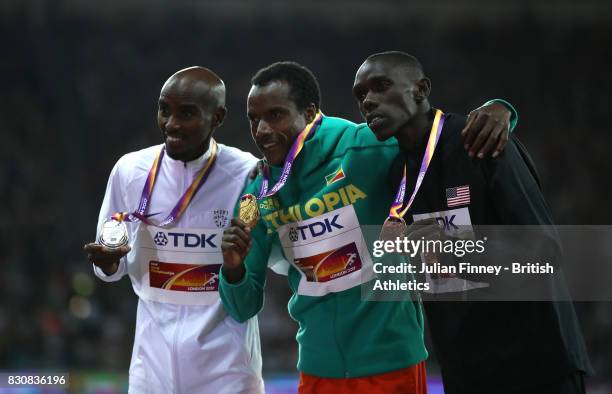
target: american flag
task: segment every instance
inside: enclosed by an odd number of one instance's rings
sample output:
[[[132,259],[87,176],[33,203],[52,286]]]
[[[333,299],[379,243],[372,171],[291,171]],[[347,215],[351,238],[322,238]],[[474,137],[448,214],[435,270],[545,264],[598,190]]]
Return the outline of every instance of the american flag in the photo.
[[[446,194],[448,207],[452,207],[462,205],[466,205],[470,203],[470,196],[469,185],[465,185],[446,189]]]

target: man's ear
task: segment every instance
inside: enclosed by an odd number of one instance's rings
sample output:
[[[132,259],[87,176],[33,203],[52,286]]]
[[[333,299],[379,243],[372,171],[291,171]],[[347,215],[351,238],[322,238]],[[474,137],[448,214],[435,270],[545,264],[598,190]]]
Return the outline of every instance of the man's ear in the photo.
[[[218,107],[215,111],[213,117],[212,127],[215,128],[221,126],[226,116],[227,112],[227,111],[226,107]]]
[[[305,112],[306,122],[308,124],[312,122],[315,118],[318,111],[314,103],[310,103],[306,108]]]
[[[413,92],[415,100],[418,104],[428,98],[431,91],[431,82],[429,78],[424,77],[415,82],[415,88]]]

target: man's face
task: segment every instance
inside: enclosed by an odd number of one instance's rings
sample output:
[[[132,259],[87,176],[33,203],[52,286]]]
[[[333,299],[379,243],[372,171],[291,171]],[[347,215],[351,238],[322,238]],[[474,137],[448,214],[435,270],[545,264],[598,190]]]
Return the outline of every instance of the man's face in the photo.
[[[271,165],[278,166],[282,165],[295,139],[311,119],[311,110],[299,111],[290,96],[290,87],[288,83],[283,81],[274,81],[262,86],[253,85],[250,91],[247,100],[247,114],[250,124],[252,136],[259,149]]]
[[[215,109],[204,104],[201,99],[187,89],[181,89],[174,85],[165,85],[160,94],[157,118],[159,127],[164,138],[167,154],[174,159],[186,161],[193,160],[206,151],[208,142],[213,130],[212,124]]]
[[[393,66],[383,61],[373,59],[365,62],[359,69],[356,75],[353,88],[353,94],[358,103],[361,114],[379,141],[384,141],[393,136],[413,118],[417,110],[417,104],[414,98],[415,83],[411,79],[405,67]]]

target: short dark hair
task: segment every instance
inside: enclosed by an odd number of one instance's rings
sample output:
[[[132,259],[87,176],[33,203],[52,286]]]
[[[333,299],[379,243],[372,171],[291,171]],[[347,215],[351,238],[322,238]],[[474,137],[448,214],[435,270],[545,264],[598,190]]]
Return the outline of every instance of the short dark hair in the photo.
[[[290,97],[294,102],[298,110],[305,110],[309,104],[313,103],[318,111],[320,107],[321,97],[320,88],[317,80],[313,73],[307,68],[295,62],[285,61],[274,63],[261,69],[255,74],[251,80],[252,84],[256,86],[263,86],[275,81],[283,81],[289,84],[290,90]]]
[[[396,65],[406,66],[408,68],[416,72],[417,74],[424,75],[423,67],[420,61],[416,57],[405,52],[399,51],[387,51],[370,55],[366,60],[375,60],[378,58],[383,58],[392,62]]]

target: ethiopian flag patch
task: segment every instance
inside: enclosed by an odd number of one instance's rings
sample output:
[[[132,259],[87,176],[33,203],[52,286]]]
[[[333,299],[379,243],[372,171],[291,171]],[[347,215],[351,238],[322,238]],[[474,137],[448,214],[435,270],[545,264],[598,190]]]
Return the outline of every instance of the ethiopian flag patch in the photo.
[[[335,182],[345,178],[345,174],[342,168],[342,166],[340,166],[340,168],[333,173],[326,176],[325,178],[327,185],[329,185]]]

